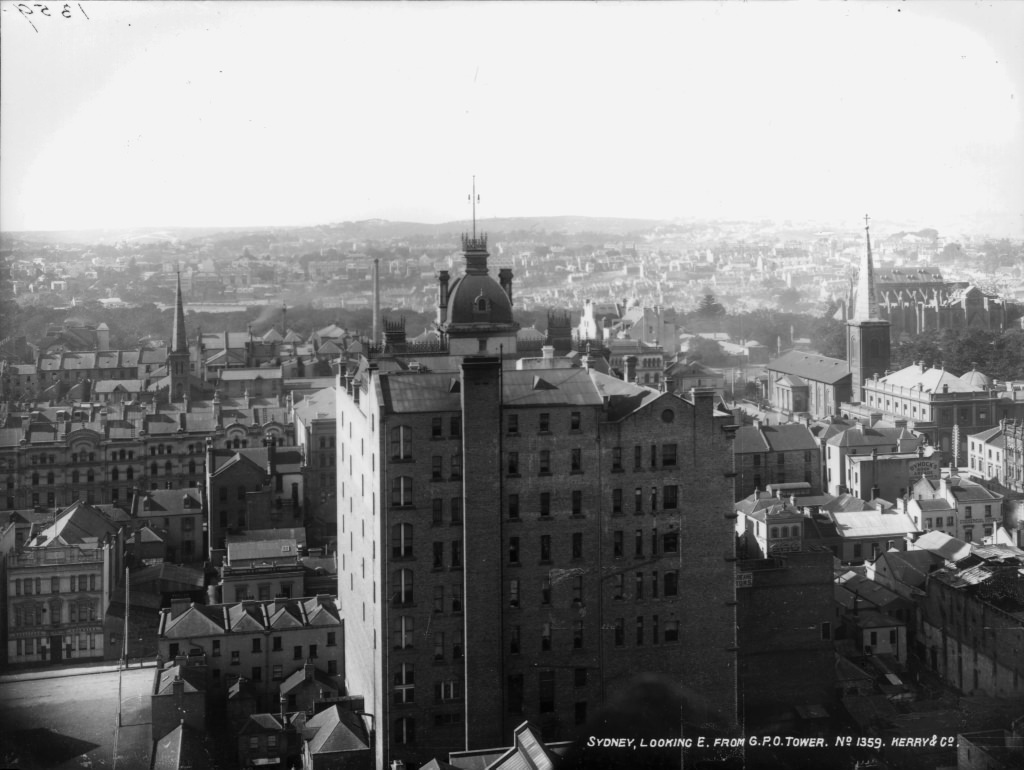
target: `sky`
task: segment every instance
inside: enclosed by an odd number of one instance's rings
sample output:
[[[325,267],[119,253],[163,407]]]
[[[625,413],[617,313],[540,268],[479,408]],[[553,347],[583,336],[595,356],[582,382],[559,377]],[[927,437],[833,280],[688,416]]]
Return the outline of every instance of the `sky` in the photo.
[[[213,2],[96,2],[24,6],[0,2],[0,228],[4,231],[145,227],[303,225],[376,218],[440,223],[469,217],[468,191],[476,174],[481,217],[568,215],[857,222],[863,217],[1024,238],[1024,2],[740,3],[530,3]]]

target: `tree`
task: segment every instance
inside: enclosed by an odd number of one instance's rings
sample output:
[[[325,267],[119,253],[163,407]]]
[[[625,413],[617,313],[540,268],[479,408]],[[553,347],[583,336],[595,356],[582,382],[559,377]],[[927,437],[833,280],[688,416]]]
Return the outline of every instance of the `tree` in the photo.
[[[820,355],[840,359],[845,359],[847,354],[847,333],[846,324],[835,317],[838,307],[838,303],[831,303],[822,317],[815,322],[812,333],[812,345]]]
[[[725,310],[723,306],[717,302],[715,295],[711,293],[707,293],[702,298],[697,309],[697,314],[702,317],[707,319],[718,318],[725,315]]]

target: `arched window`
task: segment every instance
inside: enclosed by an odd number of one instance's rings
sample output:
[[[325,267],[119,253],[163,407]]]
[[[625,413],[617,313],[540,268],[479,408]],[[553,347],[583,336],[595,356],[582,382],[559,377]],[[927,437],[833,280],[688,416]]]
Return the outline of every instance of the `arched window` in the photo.
[[[170,475],[173,473],[173,469],[172,462],[169,460],[165,462],[164,471],[165,469],[165,475]]]
[[[789,526],[782,526],[781,529],[781,537],[784,538],[788,538],[789,536]]]
[[[95,481],[95,473],[93,469],[89,469],[87,472],[87,482],[92,483]]]
[[[407,476],[398,476],[393,479],[392,486],[392,505],[397,507],[412,506],[412,478]]]
[[[110,478],[112,482],[117,482],[119,479],[119,469],[116,467],[112,467]]]
[[[190,460],[188,464],[188,473],[193,476],[196,472],[196,464],[194,460]]]
[[[134,474],[134,470],[131,466],[126,469],[126,479],[129,480],[133,480]]]
[[[770,530],[770,537],[773,539],[777,539],[779,536],[779,528],[777,527],[771,527]]]
[[[402,425],[392,428],[391,433],[391,455],[393,459],[409,459],[411,450],[411,427]]]
[[[240,439],[236,437],[233,441],[233,447],[234,449],[238,449],[241,447],[241,443]]]
[[[158,476],[158,465],[155,461],[150,466],[150,475],[154,477]]]
[[[475,308],[477,312],[486,312],[488,309],[488,303],[486,298],[482,295],[479,295],[475,301]]]
[[[76,483],[76,484],[80,482],[80,473],[77,469],[72,471],[71,476],[72,483]]]
[[[392,602],[394,606],[410,605],[413,601],[413,571],[406,568],[393,572],[393,581]]]
[[[799,523],[792,526],[791,533],[793,537],[800,537],[801,531]]]
[[[392,552],[393,558],[407,558],[413,556],[413,528],[411,524],[405,523],[400,524],[395,524],[392,528]]]

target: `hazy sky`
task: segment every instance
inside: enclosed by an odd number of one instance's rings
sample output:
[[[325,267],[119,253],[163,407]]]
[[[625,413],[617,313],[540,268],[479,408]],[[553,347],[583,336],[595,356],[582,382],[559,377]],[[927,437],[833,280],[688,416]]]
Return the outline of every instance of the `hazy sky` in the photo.
[[[66,6],[51,3],[49,19],[37,7],[27,20],[13,3],[3,3],[0,21],[0,227],[4,230],[145,226],[310,224],[376,217],[437,222],[467,217],[470,176],[477,174],[482,216],[579,215],[809,219],[855,222],[867,211],[877,218],[1024,236],[1024,2],[938,3],[619,3],[93,2]]]

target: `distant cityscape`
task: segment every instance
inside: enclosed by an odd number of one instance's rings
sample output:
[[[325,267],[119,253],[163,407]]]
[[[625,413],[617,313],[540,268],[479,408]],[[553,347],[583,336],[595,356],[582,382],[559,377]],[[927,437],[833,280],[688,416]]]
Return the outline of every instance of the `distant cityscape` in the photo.
[[[4,583],[0,654],[0,764],[13,767],[63,766],[372,768],[653,767],[790,768],[1018,768],[1024,757],[1024,243],[857,218],[840,228],[805,223],[665,221],[554,216],[427,225],[379,220],[299,228],[0,234],[0,574]],[[82,690],[78,701],[45,704],[42,681],[58,676]],[[78,729],[75,711],[90,703],[115,726],[111,736]]]

